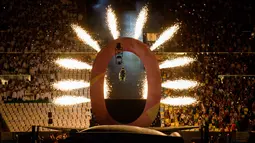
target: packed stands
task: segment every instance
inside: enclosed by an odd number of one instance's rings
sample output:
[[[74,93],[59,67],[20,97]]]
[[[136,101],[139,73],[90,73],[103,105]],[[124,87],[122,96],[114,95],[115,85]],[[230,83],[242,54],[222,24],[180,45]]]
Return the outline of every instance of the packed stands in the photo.
[[[67,106],[63,107],[54,105],[55,104],[47,103],[8,103],[4,104],[1,104],[1,114],[6,123],[8,127],[10,132],[27,132],[32,130],[32,125],[36,126],[51,126],[56,127],[77,128],[88,128],[89,126],[89,121],[91,117],[90,104],[91,103],[86,103],[73,106]],[[53,124],[48,124],[48,112],[52,112],[53,118],[52,116],[53,122]],[[49,129],[42,127],[40,131],[50,131],[50,129]]]
[[[87,70],[70,70],[64,69],[59,67],[55,64],[53,58],[52,60],[48,59],[50,61],[43,64],[42,66],[38,60],[38,63],[32,64],[32,61],[28,63],[29,65],[25,67],[21,68],[12,67],[8,66],[2,69],[2,74],[0,77],[1,81],[2,81],[0,85],[1,89],[0,88],[1,94],[1,101],[21,100],[25,101],[38,100],[44,100],[48,101],[52,99],[57,96],[65,94],[72,95],[83,95],[88,97],[89,88],[81,89],[68,92],[64,92],[55,90],[52,86],[53,83],[60,80],[71,79],[75,80],[79,80],[90,81],[90,72]],[[12,69],[21,69],[25,72],[16,71],[12,71]],[[56,57],[56,55],[52,55],[49,57]],[[10,60],[14,63],[17,61]],[[20,56],[14,55],[18,58]],[[11,54],[7,56],[13,56]],[[13,64],[9,62],[9,65]],[[27,64],[23,61],[22,63]],[[20,75],[25,74],[27,75]]]
[[[181,26],[179,31],[173,40],[164,46],[163,51],[188,52],[254,52],[254,35],[255,29],[254,24],[254,20],[252,20],[253,12],[253,7],[250,0],[244,1],[233,1],[211,0],[203,0],[198,3],[194,3],[194,1],[184,1],[176,0],[172,1],[166,1],[162,2],[154,1],[152,8],[155,12],[155,13],[159,12],[159,7],[165,10],[160,13],[158,17],[154,17],[154,21],[148,22],[158,24],[160,23],[157,21],[163,21],[163,28],[170,23],[176,23],[180,22]]]
[[[202,125],[204,121],[208,122],[211,131],[230,131],[235,130],[242,131],[250,129],[252,125],[254,125],[254,111],[255,100],[254,96],[255,78],[252,74],[254,71],[253,66],[254,62],[251,60],[254,55],[237,53],[236,55],[224,54],[220,55],[216,54],[206,55],[206,54],[198,56],[198,61],[186,67],[163,70],[162,75],[162,80],[174,79],[178,77],[199,81],[202,84],[194,89],[190,89],[182,92],[168,89],[164,89],[162,93],[164,97],[188,95],[196,98],[200,101],[198,104],[187,107],[173,107],[165,105],[161,105],[161,117],[163,122],[162,126],[200,125]]]
[[[254,24],[249,20],[251,8],[250,4],[235,4],[228,1],[223,1],[219,0],[214,2],[210,1],[200,5],[192,5],[192,3],[178,2],[173,5],[168,5],[164,7],[172,16],[173,21],[182,21],[181,29],[169,45],[164,45],[163,51],[173,52],[177,51],[182,52],[192,52],[187,54],[197,58],[197,62],[193,63],[189,66],[182,68],[177,68],[162,70],[162,81],[170,80],[179,77],[193,79],[202,83],[203,85],[189,91],[179,92],[163,89],[162,96],[166,97],[179,94],[187,94],[196,97],[200,101],[197,105],[193,105],[189,107],[172,107],[165,105],[161,105],[161,110],[162,126],[201,125],[205,121],[210,122],[210,131],[248,130],[250,125],[255,124],[254,85],[255,68],[253,43],[254,39]],[[85,52],[81,60],[91,64],[93,60],[87,53],[94,52],[94,49],[89,48],[80,41],[72,31],[70,24],[75,23],[79,23],[81,17],[76,11],[78,6],[74,3],[70,4],[63,4],[58,0],[45,1],[13,0],[2,0],[3,11],[0,12],[1,25],[0,58],[0,77],[1,81],[0,86],[0,101],[1,115],[10,131],[15,132],[25,132],[31,130],[31,125],[35,125],[48,126],[48,120],[47,114],[50,110],[53,114],[53,126],[78,127],[88,127],[90,116],[90,104],[82,104],[74,106],[59,107],[49,103],[52,99],[64,94],[79,95],[83,95],[89,97],[89,88],[67,92],[58,91],[52,88],[52,83],[62,79],[82,79],[88,81],[90,75],[89,71],[69,70],[57,67],[54,62],[57,58],[64,57],[60,52]],[[235,10],[239,12],[241,8],[246,10],[242,12],[249,18],[242,17],[241,13],[231,12]],[[67,56],[78,58],[78,56],[71,54]],[[164,60],[170,56],[161,55]],[[57,55],[49,52],[59,52]],[[228,9],[230,7],[230,11],[222,12]],[[236,20],[239,16],[242,20]],[[212,17],[213,12],[217,13]],[[227,52],[222,54],[219,52]]]
[[[57,107],[50,103],[52,99],[64,94],[79,95],[89,96],[89,88],[66,92],[58,91],[52,88],[52,83],[62,79],[81,79],[85,81],[89,79],[89,72],[83,71],[69,71],[58,67],[53,61],[64,55],[50,54],[47,52],[78,52],[76,51],[89,52],[93,50],[88,48],[81,43],[74,34],[71,29],[70,24],[77,22],[77,13],[75,13],[76,5],[63,4],[60,0],[54,0],[49,2],[39,1],[14,1],[2,1],[1,6],[3,9],[0,14],[1,19],[0,66],[1,82],[0,87],[1,115],[11,132],[24,132],[31,131],[31,125],[48,126],[48,118],[47,116],[49,111],[53,112],[53,126],[68,127],[80,127],[85,128],[89,126],[89,104],[84,104],[67,107]],[[30,78],[24,78],[24,75],[29,75]],[[76,119],[75,121],[70,119]]]

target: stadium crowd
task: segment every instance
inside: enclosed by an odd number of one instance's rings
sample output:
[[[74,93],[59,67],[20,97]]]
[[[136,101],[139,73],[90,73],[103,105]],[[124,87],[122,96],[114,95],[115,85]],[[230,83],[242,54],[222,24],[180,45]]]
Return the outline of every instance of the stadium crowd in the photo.
[[[85,52],[83,51],[90,52],[94,50],[88,48],[84,48],[84,44],[81,43],[73,33],[71,29],[70,24],[77,21],[77,13],[75,13],[76,5],[63,3],[58,0],[54,0],[50,2],[42,1],[15,1],[3,1],[1,6],[3,9],[0,14],[1,20],[0,63],[0,69],[1,78],[0,89],[1,99],[5,101],[18,100],[18,101],[25,100],[50,99],[52,96],[51,92],[54,90],[51,86],[53,82],[59,79],[59,70],[60,70],[54,62],[57,58],[64,56],[60,54],[53,54],[48,52]],[[17,78],[25,75],[29,75],[31,79],[22,80],[25,78]],[[9,78],[16,74],[15,78]],[[9,82],[3,82],[7,80]]]
[[[178,3],[178,8],[171,11],[184,12],[185,17],[179,17],[179,20],[183,21],[180,34],[176,34],[177,39],[176,41],[179,45],[178,51],[181,50],[185,52],[198,52],[191,54],[199,60],[188,67],[163,70],[163,80],[179,77],[187,77],[198,81],[202,84],[194,89],[185,92],[199,99],[199,103],[190,107],[176,107],[164,106],[164,126],[193,125],[200,125],[205,121],[209,122],[211,130],[221,130],[228,131],[231,124],[231,130],[248,130],[248,123],[255,124],[254,85],[255,87],[254,72],[255,61],[253,61],[254,53],[242,53],[254,51],[252,40],[254,40],[254,26],[248,20],[248,24],[243,20],[238,22],[236,19],[231,19],[235,13],[230,12],[223,16],[209,19],[205,15],[214,12],[223,2],[219,0],[218,3],[202,5],[199,9],[209,10],[205,12],[196,12],[182,3]],[[57,0],[47,1],[11,0],[3,0],[1,7],[4,9],[0,14],[1,20],[0,63],[0,75],[30,75],[31,79],[7,79],[8,83],[0,82],[0,93],[2,101],[38,100],[49,99],[53,98],[51,83],[59,79],[59,68],[52,62],[59,56],[54,54],[47,54],[47,52],[90,52],[94,50],[85,47],[76,37],[71,29],[70,24],[75,23],[82,19],[80,15],[74,12],[77,8],[75,4],[64,4]],[[166,96],[184,94],[181,92],[163,89],[163,95]],[[229,52],[229,54],[201,53],[200,52]],[[243,7],[249,12],[251,7],[248,4]],[[224,8],[232,5],[227,2],[223,4]],[[185,19],[187,16],[196,14],[190,19]],[[237,76],[220,76],[220,75],[239,75]],[[35,53],[24,53],[27,52],[38,52],[41,54]],[[0,76],[2,81],[7,80],[1,76]],[[251,28],[245,31],[251,24]],[[18,54],[14,52],[23,52]],[[240,52],[235,54],[231,52]],[[251,75],[247,77],[242,75]]]
[[[77,14],[73,12],[77,5],[69,5],[63,4],[58,0],[54,0],[50,2],[40,1],[34,1],[32,2],[27,0],[21,1],[17,1],[4,1],[3,4],[4,11],[1,14],[1,28],[1,42],[0,46],[1,51],[12,52],[74,52],[83,50],[87,48],[82,47],[81,43],[71,31],[71,26],[70,26],[73,22],[77,22]],[[25,7],[29,6],[29,8]]]
[[[161,13],[167,21],[174,23],[180,22],[181,26],[179,32],[180,36],[176,36],[171,43],[168,43],[168,47],[163,50],[167,51],[176,51],[183,52],[181,51],[192,52],[250,52],[254,51],[254,41],[253,43],[255,29],[254,25],[254,21],[252,19],[252,4],[248,1],[235,1],[209,0],[203,1],[203,0],[198,3],[183,1],[169,1],[168,5],[166,3],[164,8],[171,12],[167,13]]]
[[[217,131],[230,131],[234,130],[243,131],[248,129],[248,126],[254,124],[255,106],[254,97],[255,77],[235,76],[219,76],[215,75],[215,69],[211,72],[208,70],[202,69],[201,74],[202,78],[197,77],[196,79],[201,83],[198,87],[184,91],[175,91],[167,89],[163,89],[163,93],[165,97],[170,96],[178,96],[189,95],[197,99],[200,102],[188,107],[173,107],[165,105],[162,105],[162,109],[161,113],[164,119],[165,126],[192,125],[200,125],[204,124],[203,121],[207,121],[209,124],[210,130]],[[197,68],[201,70],[201,67],[194,67]],[[172,72],[177,72],[175,71],[169,71]]]

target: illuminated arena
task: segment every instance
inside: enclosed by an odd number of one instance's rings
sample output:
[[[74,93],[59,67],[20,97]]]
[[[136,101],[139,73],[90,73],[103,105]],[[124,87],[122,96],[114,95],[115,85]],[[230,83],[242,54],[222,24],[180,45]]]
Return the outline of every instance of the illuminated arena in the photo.
[[[145,0],[86,0],[59,0],[45,1],[37,0],[33,1],[3,0],[0,13],[1,20],[0,51],[0,143],[37,143],[115,142],[136,142],[141,140],[155,142],[198,143],[219,143],[244,142],[253,143],[255,135],[255,99],[254,92],[255,82],[254,77],[255,73],[254,50],[254,36],[255,24],[252,18],[252,7],[250,0],[239,2],[202,0],[201,4],[177,0],[169,1]]]

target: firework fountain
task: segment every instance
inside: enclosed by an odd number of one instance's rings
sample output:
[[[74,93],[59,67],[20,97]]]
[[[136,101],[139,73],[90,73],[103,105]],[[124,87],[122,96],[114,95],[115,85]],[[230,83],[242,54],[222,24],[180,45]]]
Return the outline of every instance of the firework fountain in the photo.
[[[84,62],[79,61],[74,59],[70,59],[66,58],[67,59],[60,59],[56,60],[56,64],[57,64],[62,67],[64,68],[71,69],[76,69],[80,70],[85,69],[90,69],[88,70],[92,69],[92,66]]]
[[[158,48],[167,41],[171,39],[177,31],[179,29],[179,25],[177,24],[173,26],[169,28],[168,28],[161,34],[157,40],[151,47],[151,51],[152,51]]]
[[[70,24],[73,30],[77,36],[84,44],[88,45],[98,52],[101,50],[98,42],[91,37],[88,32],[79,26],[75,24]],[[120,35],[117,18],[115,13],[111,6],[108,6],[106,10],[106,23],[113,38],[113,39],[117,39]],[[152,52],[153,51],[159,48],[166,42],[172,39],[180,27],[180,24],[175,24],[164,31],[150,48]],[[68,80],[64,81],[60,81],[52,85],[54,88],[65,91],[70,90],[89,87],[89,81],[75,81]],[[55,62],[60,66],[68,69],[85,70],[83,69],[89,70],[93,68],[89,64],[73,59],[59,59]],[[141,35],[148,18],[148,7],[144,6],[141,10],[137,17],[136,24],[134,28],[134,33],[133,38],[138,39]],[[161,84],[163,88],[169,88],[175,90],[180,90],[192,88],[197,86],[199,84],[195,81],[181,80],[177,80],[173,81],[167,81]],[[160,65],[160,69],[171,68],[173,67],[184,66],[196,60],[189,57],[181,57],[175,59],[163,61]],[[189,97],[184,96],[177,98],[170,98],[162,99],[162,103],[172,105],[174,106],[179,105],[189,105],[196,102],[196,99]],[[81,99],[77,97],[69,96],[64,96],[54,100],[54,103],[59,104],[63,103],[65,105],[71,105],[71,103],[76,104],[84,102],[89,102],[89,99]],[[109,84],[106,76],[105,75],[104,86],[104,95],[105,99],[109,97],[110,84]],[[147,98],[148,89],[148,85],[146,75],[143,84],[143,99]],[[67,100],[71,102],[66,103]]]
[[[118,25],[116,16],[113,9],[112,10],[111,6],[108,6],[107,11],[107,13],[106,18],[108,27],[114,39],[117,39],[120,35],[120,33],[118,29]]]
[[[100,47],[97,41],[93,40],[89,34],[88,33],[88,32],[83,29],[79,26],[74,24],[71,25],[72,28],[75,32],[80,40],[84,42],[84,44],[88,45],[90,46],[98,52],[100,51]]]
[[[136,24],[135,27],[135,31],[134,38],[137,39],[141,36],[142,32],[143,29],[148,17],[148,10],[147,6],[144,6],[140,12],[137,18]]]

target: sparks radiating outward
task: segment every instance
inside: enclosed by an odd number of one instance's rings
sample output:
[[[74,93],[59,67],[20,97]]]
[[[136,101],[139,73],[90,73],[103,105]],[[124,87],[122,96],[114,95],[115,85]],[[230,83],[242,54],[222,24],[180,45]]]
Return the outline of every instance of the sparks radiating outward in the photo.
[[[135,33],[134,38],[137,39],[141,36],[143,28],[147,20],[148,14],[148,10],[147,6],[144,6],[140,12],[137,18],[135,28]]]
[[[69,69],[92,69],[92,66],[84,62],[79,61],[74,59],[59,59],[55,61],[59,66]]]
[[[148,82],[146,77],[145,76],[143,83],[143,89],[142,96],[143,94],[143,99],[147,99],[148,93]]]
[[[163,83],[162,82],[162,87],[171,89],[175,89],[180,90],[192,88],[196,87],[198,84],[196,81],[184,80],[175,80],[173,81],[167,81]]]
[[[86,82],[82,80],[62,80],[64,81],[60,81],[53,84],[53,87],[56,89],[64,91],[67,91],[76,89],[85,88],[90,86],[89,82]]]
[[[151,51],[155,50],[156,49],[168,40],[170,40],[174,35],[179,28],[179,25],[177,24],[173,26],[164,31],[159,37],[156,41],[151,47]]]
[[[86,44],[90,46],[98,52],[100,51],[100,47],[97,41],[93,40],[89,34],[88,33],[88,32],[83,29],[79,26],[74,24],[71,25],[72,28],[80,39]]]
[[[87,98],[82,96],[75,96],[67,95],[63,95],[63,96],[56,98],[53,100],[53,103],[57,105],[67,106],[68,105],[74,105],[83,103],[90,102],[90,99]]]
[[[116,16],[114,12],[111,7],[112,6],[108,6],[107,9],[107,13],[106,18],[108,27],[114,39],[117,39],[119,37],[120,33],[118,30],[118,25]]]
[[[118,23],[117,18],[111,6],[108,6],[106,10],[106,22],[108,26],[110,32],[114,39],[119,38],[120,34],[118,27]],[[93,40],[87,31],[83,30],[80,26],[73,24],[71,26],[79,38],[86,44],[90,46],[98,52],[100,51],[100,47],[97,41]],[[178,30],[179,28],[179,23],[169,28],[164,31],[150,48],[152,51],[158,48],[167,41],[171,39]],[[198,85],[197,81],[181,80],[176,80],[174,81],[167,81],[162,83],[162,87],[166,88],[177,89],[179,90],[192,88]],[[148,15],[148,9],[145,5],[141,10],[137,17],[136,24],[134,31],[134,35],[133,38],[137,39],[141,36],[143,28],[147,21]],[[54,84],[53,86],[57,89],[66,91],[76,89],[89,87],[89,83],[82,81],[70,81],[61,81]],[[61,59],[56,61],[57,64],[66,68],[73,69],[93,69],[90,65],[82,62],[70,59]],[[175,106],[188,105],[196,102],[196,99],[189,97],[179,97],[175,98],[168,98],[161,100],[161,103],[167,104]],[[194,59],[186,57],[182,57],[184,58],[179,58],[171,60],[166,60],[160,65],[160,69],[187,65],[189,63],[193,62]],[[85,102],[90,102],[90,99],[82,99],[78,97],[66,96],[61,97],[63,98],[55,99],[54,103],[62,105],[70,105],[77,104]],[[108,98],[110,89],[111,87],[107,80],[107,76],[105,76],[104,83],[104,98]],[[142,94],[144,99],[148,98],[147,97],[148,91],[148,82],[146,76],[143,82]]]
[[[186,96],[182,97],[168,97],[162,100],[161,101],[162,104],[165,104],[173,106],[185,106],[190,105],[196,102],[197,100],[195,98],[189,97],[185,97]]]
[[[170,68],[175,67],[182,66],[186,65],[194,61],[195,61],[195,59],[187,57],[181,57],[171,60],[167,60],[161,63],[159,67],[161,68],[159,69]]]

